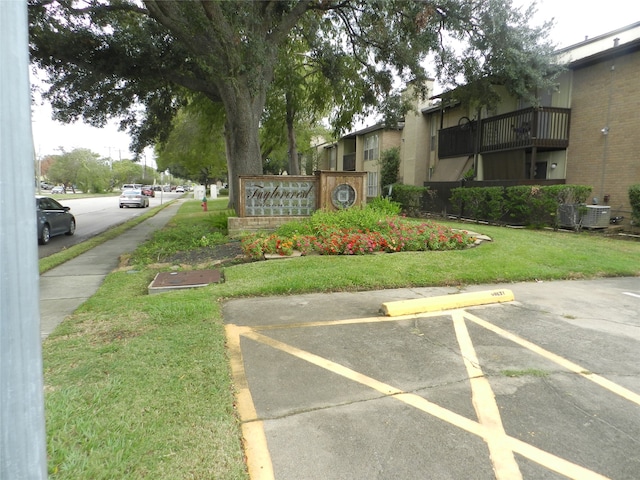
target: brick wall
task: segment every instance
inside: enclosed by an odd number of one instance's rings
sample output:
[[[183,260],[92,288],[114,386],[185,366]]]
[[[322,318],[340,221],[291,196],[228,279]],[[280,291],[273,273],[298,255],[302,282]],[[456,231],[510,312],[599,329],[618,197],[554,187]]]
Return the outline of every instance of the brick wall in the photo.
[[[572,115],[566,179],[567,183],[592,185],[593,196],[598,198],[600,204],[604,205],[604,195],[610,195],[609,204],[612,208],[612,215],[623,215],[628,219],[630,212],[628,189],[630,185],[640,183],[640,51],[574,70],[571,106]],[[602,133],[604,127],[609,127],[607,136]]]

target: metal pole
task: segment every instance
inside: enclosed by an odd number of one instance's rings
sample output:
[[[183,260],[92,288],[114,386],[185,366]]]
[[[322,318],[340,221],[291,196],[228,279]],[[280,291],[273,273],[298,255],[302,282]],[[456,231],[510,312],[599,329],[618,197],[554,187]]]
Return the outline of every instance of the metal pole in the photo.
[[[0,106],[0,170],[3,174],[0,178],[0,272],[0,479],[47,479],[47,467],[39,302],[39,283],[35,205],[33,184],[34,168],[34,149],[31,130],[27,6],[27,1],[0,1]]]

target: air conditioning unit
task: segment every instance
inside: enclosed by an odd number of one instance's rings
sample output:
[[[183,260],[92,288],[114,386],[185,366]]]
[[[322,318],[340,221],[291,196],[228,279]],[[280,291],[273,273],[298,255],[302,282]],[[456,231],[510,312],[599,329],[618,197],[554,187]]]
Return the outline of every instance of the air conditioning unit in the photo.
[[[606,228],[609,226],[611,211],[611,206],[586,205],[587,210],[582,219],[582,228]]]
[[[571,204],[564,204],[559,206],[558,211],[558,221],[560,226],[574,229],[581,226],[583,228],[607,228],[609,225],[611,211],[611,207],[607,206]]]
[[[579,210],[581,206],[578,204],[561,204],[558,209],[558,222],[560,226],[575,229],[579,225],[580,219],[579,214]]]

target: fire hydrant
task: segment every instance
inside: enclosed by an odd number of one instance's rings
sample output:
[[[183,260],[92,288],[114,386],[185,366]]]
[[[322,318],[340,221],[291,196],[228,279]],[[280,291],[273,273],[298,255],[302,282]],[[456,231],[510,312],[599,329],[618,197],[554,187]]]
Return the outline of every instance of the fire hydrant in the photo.
[[[202,204],[201,204],[203,208],[203,211],[206,212],[208,211],[207,202],[207,200],[206,195],[205,195],[202,200]]]

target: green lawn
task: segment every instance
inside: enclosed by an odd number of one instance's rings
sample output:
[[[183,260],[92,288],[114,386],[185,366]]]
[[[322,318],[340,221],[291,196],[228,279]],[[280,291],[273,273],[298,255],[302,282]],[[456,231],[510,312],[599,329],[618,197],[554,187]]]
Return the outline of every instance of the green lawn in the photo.
[[[233,388],[225,348],[221,301],[231,297],[427,286],[640,275],[640,242],[617,240],[584,232],[579,234],[445,223],[455,228],[467,228],[489,235],[494,240],[472,249],[457,251],[400,253],[353,256],[313,256],[233,265],[223,269],[226,282],[204,288],[149,296],[145,290],[159,269],[158,246],[152,241],[134,254],[135,268],[110,274],[98,292],[50,335],[43,346],[50,479],[179,479],[247,479],[238,421],[234,409]],[[198,248],[226,241],[218,230],[225,216],[226,198],[209,202],[209,213],[202,212],[199,201],[185,202],[160,238],[167,254],[183,248]]]

